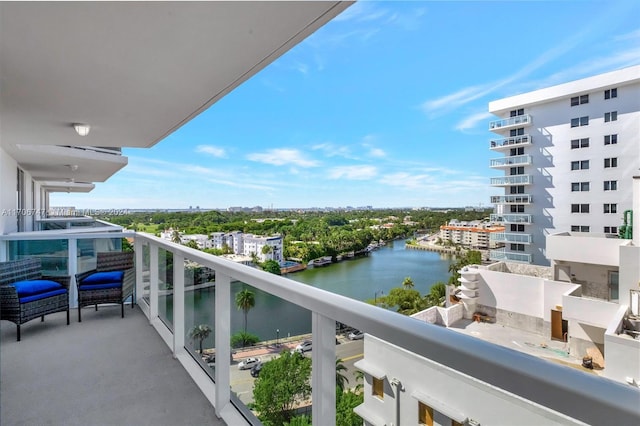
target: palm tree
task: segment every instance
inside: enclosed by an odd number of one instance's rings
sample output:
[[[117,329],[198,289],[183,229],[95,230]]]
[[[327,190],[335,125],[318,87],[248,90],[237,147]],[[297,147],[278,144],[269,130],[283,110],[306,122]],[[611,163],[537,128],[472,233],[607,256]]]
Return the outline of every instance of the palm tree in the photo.
[[[254,293],[247,289],[244,289],[237,294],[235,300],[236,305],[238,309],[244,311],[244,332],[246,335],[247,329],[247,318],[249,310],[255,306],[255,300]]]
[[[201,355],[203,352],[203,341],[209,336],[212,331],[211,327],[206,324],[202,324],[195,326],[189,331],[188,337],[192,340],[199,339],[199,351]]]
[[[172,235],[172,242],[180,244],[181,242],[181,240],[180,235],[178,230],[173,230]]]
[[[359,370],[356,370],[355,374],[355,378],[356,382],[358,382],[354,389],[355,392],[358,393],[362,391],[364,387],[364,375],[363,371]]]
[[[345,384],[348,383],[348,379],[342,372],[347,372],[347,367],[343,364],[343,360],[339,358],[336,358],[336,385],[342,393],[345,388]]]
[[[410,289],[414,288],[414,284],[413,280],[409,277],[405,277],[403,281],[402,285],[404,289]]]

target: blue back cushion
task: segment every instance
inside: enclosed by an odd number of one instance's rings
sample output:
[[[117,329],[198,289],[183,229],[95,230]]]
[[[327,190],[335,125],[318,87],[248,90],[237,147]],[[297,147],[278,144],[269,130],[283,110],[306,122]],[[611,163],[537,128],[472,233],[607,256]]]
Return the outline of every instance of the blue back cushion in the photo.
[[[65,289],[62,285],[56,282],[49,280],[27,280],[23,281],[19,281],[12,284],[16,289],[19,298],[35,295],[52,291],[61,289]]]
[[[82,279],[81,285],[93,285],[120,282],[122,281],[124,275],[124,271],[110,271],[108,272],[97,272],[90,275],[83,280]]]

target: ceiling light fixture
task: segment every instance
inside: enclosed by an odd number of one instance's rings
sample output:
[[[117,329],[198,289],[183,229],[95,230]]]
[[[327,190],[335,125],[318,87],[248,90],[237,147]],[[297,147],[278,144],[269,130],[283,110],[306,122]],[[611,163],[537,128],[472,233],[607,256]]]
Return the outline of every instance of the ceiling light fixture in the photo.
[[[90,129],[90,125],[86,124],[76,123],[74,123],[73,126],[77,133],[81,136],[87,136],[89,133]]]

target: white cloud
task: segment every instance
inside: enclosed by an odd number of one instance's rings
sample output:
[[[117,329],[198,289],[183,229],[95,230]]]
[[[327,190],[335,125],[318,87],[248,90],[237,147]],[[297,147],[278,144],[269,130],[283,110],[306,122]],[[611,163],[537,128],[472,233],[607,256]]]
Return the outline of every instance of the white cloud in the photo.
[[[215,157],[220,158],[226,158],[226,153],[224,149],[222,148],[210,145],[198,145],[195,150],[196,152],[209,154]]]
[[[264,191],[271,191],[275,189],[275,188],[271,186],[261,185],[253,183],[249,183],[234,181],[219,179],[206,179],[208,182],[213,183],[218,185],[222,185],[240,188],[252,189]]]
[[[461,121],[456,124],[455,128],[459,131],[464,132],[474,128],[480,123],[484,123],[486,129],[486,123],[488,119],[492,117],[492,114],[488,112],[480,112],[471,115],[465,118]]]
[[[383,150],[379,148],[371,148],[369,152],[369,155],[373,157],[380,158],[386,157],[387,153]]]
[[[285,165],[293,165],[306,168],[309,167],[316,167],[320,165],[317,161],[304,158],[303,154],[299,150],[279,148],[281,149],[272,149],[262,153],[254,153],[247,155],[247,160],[280,166]]]
[[[312,146],[311,149],[315,151],[321,151],[325,156],[330,158],[337,156],[353,159],[354,158],[349,147],[344,145],[337,145],[330,142],[326,142]]]
[[[330,179],[338,179],[343,178],[351,180],[369,180],[377,175],[377,168],[373,166],[367,165],[357,165],[355,166],[345,166],[335,167],[329,170],[329,175],[328,175]]]

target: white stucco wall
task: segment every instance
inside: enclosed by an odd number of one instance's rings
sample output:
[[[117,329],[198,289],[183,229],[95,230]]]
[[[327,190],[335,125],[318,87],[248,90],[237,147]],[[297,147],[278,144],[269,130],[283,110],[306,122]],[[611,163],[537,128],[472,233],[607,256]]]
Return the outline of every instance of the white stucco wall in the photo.
[[[545,306],[544,301],[544,288],[542,278],[517,275],[486,270],[480,270],[480,274],[478,294],[479,294],[478,303],[482,305],[489,306],[504,310],[540,318],[544,317],[543,307]]]
[[[473,420],[482,425],[531,425],[582,424],[563,415],[531,403],[502,390],[390,344],[367,334],[364,341],[365,362],[385,374],[384,385],[384,395],[382,399],[372,395],[372,376],[365,374],[364,404],[356,410],[367,414],[369,419],[376,419],[375,423],[398,426],[396,422],[396,388],[390,384],[395,377],[403,384],[404,391],[400,393],[400,425],[418,425],[418,400],[415,395],[422,394],[437,402],[438,407],[433,406],[436,423],[443,425],[451,425],[444,411],[456,413]],[[365,425],[375,424],[365,421]]]
[[[543,297],[544,301],[543,312],[544,316],[543,317],[544,321],[551,322],[551,310],[557,310],[558,305],[562,306],[563,300],[563,295],[579,289],[581,286],[571,283],[545,280],[543,281],[544,295]]]
[[[617,334],[620,328],[620,324],[625,316],[627,311],[626,306],[621,306],[610,325],[607,329],[605,335],[606,367],[604,371],[605,377],[618,381],[636,386],[640,386],[640,340],[634,339],[630,336],[626,334]]]
[[[16,209],[17,165],[16,161],[11,157],[0,147],[0,234],[4,234],[17,231],[16,216],[6,213],[9,211]]]

